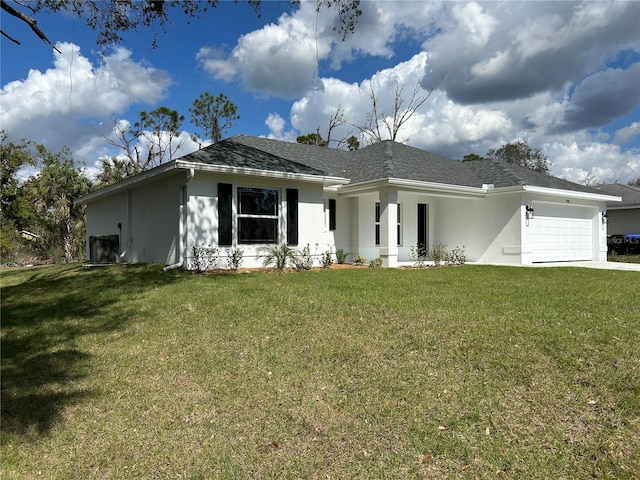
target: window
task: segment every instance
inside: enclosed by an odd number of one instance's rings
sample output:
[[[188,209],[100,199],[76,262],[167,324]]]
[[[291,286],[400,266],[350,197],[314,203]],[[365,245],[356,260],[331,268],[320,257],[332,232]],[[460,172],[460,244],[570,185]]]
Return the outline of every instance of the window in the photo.
[[[329,205],[329,230],[332,231],[336,230],[336,200],[334,199],[329,199],[328,203]]]
[[[279,194],[278,190],[274,189],[247,187],[238,187],[237,194],[238,213],[237,217],[238,221],[238,244],[278,243],[278,234]]]
[[[381,211],[380,202],[376,202],[375,207],[375,245],[380,245],[380,223]],[[398,202],[397,207],[397,226],[396,230],[397,240],[397,246],[401,245],[401,206]]]

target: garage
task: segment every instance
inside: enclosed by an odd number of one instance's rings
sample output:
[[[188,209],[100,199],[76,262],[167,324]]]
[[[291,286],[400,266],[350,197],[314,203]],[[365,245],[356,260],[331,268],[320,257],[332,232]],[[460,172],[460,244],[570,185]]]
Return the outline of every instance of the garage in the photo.
[[[593,222],[594,212],[592,208],[567,205],[558,205],[539,203],[534,203],[534,218],[528,220],[529,224],[533,230],[533,241],[532,258],[533,262],[548,262],[593,260]]]

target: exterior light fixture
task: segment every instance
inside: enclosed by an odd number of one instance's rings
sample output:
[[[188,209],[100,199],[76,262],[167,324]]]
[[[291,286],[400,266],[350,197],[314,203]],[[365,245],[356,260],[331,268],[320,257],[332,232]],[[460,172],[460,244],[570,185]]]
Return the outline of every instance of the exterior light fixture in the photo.
[[[526,205],[526,219],[533,219],[534,217],[534,209],[532,206],[528,205]]]
[[[603,211],[605,212],[602,212],[602,224],[606,224],[608,220],[608,215],[607,211]]]

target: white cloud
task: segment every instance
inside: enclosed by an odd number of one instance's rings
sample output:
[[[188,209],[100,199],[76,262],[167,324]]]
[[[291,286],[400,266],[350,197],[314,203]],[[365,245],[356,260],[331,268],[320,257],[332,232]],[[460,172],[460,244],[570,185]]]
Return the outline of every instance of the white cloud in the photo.
[[[635,139],[640,136],[640,122],[635,122],[627,127],[622,128],[616,131],[614,137],[614,143],[617,145],[623,145],[631,142]]]
[[[580,144],[567,142],[554,142],[543,149],[553,163],[551,173],[556,176],[582,184],[587,177],[598,183],[611,183],[617,181],[624,183],[632,179],[640,177],[640,151],[623,151],[617,146],[609,144],[593,142]]]
[[[521,99],[540,92],[561,90],[567,82],[578,82],[595,69],[602,67],[603,61],[625,48],[639,50],[640,38],[637,34],[637,21],[640,16],[640,2],[493,2],[482,4],[485,14],[494,20],[492,27],[474,47],[468,42],[469,48],[462,48],[462,39],[469,38],[469,19],[454,13],[461,8],[456,2],[451,8],[449,21],[441,23],[441,29],[425,41],[423,47],[430,55],[431,60],[429,81],[443,73],[448,73],[443,86],[452,100],[461,103],[481,103]]]
[[[474,1],[463,6],[459,4],[454,5],[452,12],[454,17],[460,24],[466,33],[464,38],[470,43],[475,46],[484,46],[488,41],[497,23],[493,16],[484,12],[483,7]]]
[[[314,2],[304,2],[294,14],[283,14],[278,21],[241,36],[230,53],[224,57],[219,49],[209,46],[201,48],[196,57],[204,69],[217,79],[230,80],[237,76],[241,79],[244,87],[261,95],[294,98],[302,96],[311,88],[321,88],[317,77],[318,63],[324,60],[330,60],[333,68],[338,69],[342,62],[351,60],[356,56],[368,55],[389,57],[393,55],[392,43],[395,38],[420,32],[421,37],[431,31],[435,25],[424,19],[435,18],[440,9],[439,5],[429,2],[402,2],[400,6],[390,2],[367,2],[354,32],[343,42],[334,29],[336,22],[335,7],[330,9],[324,8],[317,14]],[[483,29],[474,34],[482,36]],[[472,27],[479,30],[479,24]]]
[[[51,150],[57,150],[64,145],[70,146],[77,161],[94,160],[90,157],[100,145],[102,136],[111,130],[112,124],[108,117],[121,113],[134,103],[143,102],[154,102],[162,98],[170,82],[167,73],[131,60],[131,52],[123,48],[118,48],[105,57],[101,64],[94,67],[88,59],[81,54],[78,46],[70,43],[57,43],[60,53],[54,53],[54,67],[43,72],[31,70],[25,80],[11,82],[5,85],[0,92],[2,107],[0,114],[0,125],[13,136],[28,138],[45,145]]]

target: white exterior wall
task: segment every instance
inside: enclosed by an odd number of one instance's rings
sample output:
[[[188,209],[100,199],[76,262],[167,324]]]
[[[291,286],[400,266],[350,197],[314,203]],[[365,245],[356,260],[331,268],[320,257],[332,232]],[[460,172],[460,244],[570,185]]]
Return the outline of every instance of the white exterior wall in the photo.
[[[503,194],[501,195],[489,195],[483,198],[460,199],[454,198],[436,198],[431,209],[431,214],[434,224],[431,237],[431,244],[445,244],[448,251],[456,247],[464,247],[468,262],[511,264],[521,264],[520,209],[519,194]]]
[[[219,267],[226,267],[226,249],[237,248],[243,250],[243,267],[251,268],[262,266],[261,249],[268,245],[237,244],[237,187],[273,188],[279,191],[279,243],[286,243],[286,188],[298,189],[298,245],[290,247],[300,250],[309,243],[312,253],[317,253],[318,257],[326,250],[330,248],[335,251],[335,238],[339,229],[346,231],[345,225],[348,221],[344,214],[340,216],[340,210],[346,210],[346,206],[340,200],[337,205],[338,227],[335,232],[330,232],[328,226],[328,212],[321,184],[290,181],[265,177],[223,175],[203,172],[197,172],[188,185],[187,233],[186,237],[187,251],[187,266],[192,262],[192,245],[218,245],[218,183],[227,183],[232,185],[233,211],[233,245],[220,247]]]
[[[339,197],[336,193],[330,192],[325,192],[325,234],[324,243],[318,245],[318,251],[321,253],[330,247],[334,253],[337,248],[341,248],[348,254],[346,262],[350,262],[353,260],[352,227],[351,216],[353,205],[352,198]],[[333,232],[329,230],[329,206],[328,201],[330,198],[336,200],[336,228]],[[313,252],[315,246],[314,243],[309,242]]]
[[[130,253],[126,258],[133,263],[149,263],[172,264],[178,261],[180,257],[180,218],[181,186],[186,181],[184,171],[183,175],[175,176],[142,186],[131,192],[131,236],[128,242]]]
[[[86,259],[90,260],[89,237],[93,236],[110,235],[120,235],[120,255],[122,261],[127,261],[127,244],[126,240],[130,235],[130,229],[128,220],[128,196],[127,191],[100,201],[91,203],[87,205],[86,218]],[[117,228],[119,223],[122,228]]]
[[[176,175],[153,182],[94,201],[87,204],[87,246],[89,237],[96,235],[113,235],[120,234],[120,257],[123,262],[138,263],[153,263],[168,264],[176,262],[179,257],[180,186],[185,180],[184,171],[181,175]],[[90,253],[87,248],[87,260]],[[118,223],[122,227],[119,232]]]

